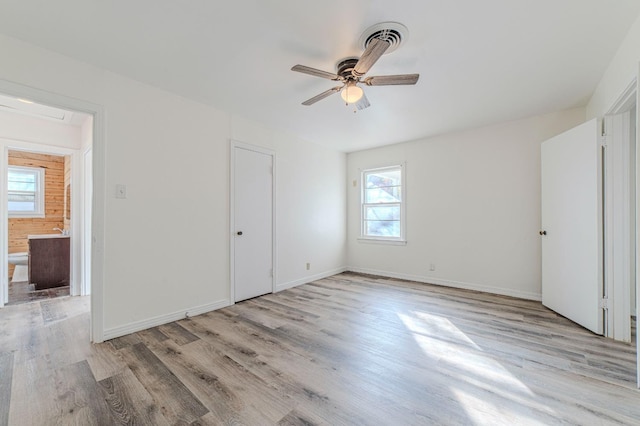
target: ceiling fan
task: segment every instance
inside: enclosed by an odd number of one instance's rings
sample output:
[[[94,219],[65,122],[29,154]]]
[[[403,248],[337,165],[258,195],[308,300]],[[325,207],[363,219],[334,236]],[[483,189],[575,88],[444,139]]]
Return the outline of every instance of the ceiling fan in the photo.
[[[370,104],[359,84],[370,86],[401,85],[415,85],[419,78],[419,74],[388,75],[364,77],[369,70],[392,45],[389,41],[385,40],[384,35],[380,38],[372,38],[368,40],[365,50],[359,58],[347,58],[339,62],[336,66],[337,72],[333,73],[301,65],[296,65],[290,70],[343,83],[342,85],[334,87],[311,98],[302,103],[302,105],[309,106],[335,93],[341,92],[342,99],[348,104],[355,104],[358,110],[366,109]]]

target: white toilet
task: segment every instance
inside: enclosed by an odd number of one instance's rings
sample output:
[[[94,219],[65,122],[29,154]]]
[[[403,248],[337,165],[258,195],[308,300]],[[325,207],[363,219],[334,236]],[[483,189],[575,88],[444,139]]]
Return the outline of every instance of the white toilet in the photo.
[[[16,265],[12,276],[12,282],[19,282],[28,281],[28,252],[19,252],[17,253],[10,253],[8,256],[8,260],[9,264]]]

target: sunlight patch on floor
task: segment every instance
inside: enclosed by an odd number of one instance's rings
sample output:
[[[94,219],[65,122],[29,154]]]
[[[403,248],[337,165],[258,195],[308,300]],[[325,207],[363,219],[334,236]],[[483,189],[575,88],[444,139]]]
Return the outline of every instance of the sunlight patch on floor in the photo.
[[[452,391],[467,415],[474,425],[485,425],[489,426],[498,425],[543,425],[546,423],[535,421],[526,413],[521,412],[516,413],[503,407],[500,407],[468,392],[453,388]]]
[[[525,383],[521,381],[490,355],[483,353],[483,349],[448,319],[443,317],[423,312],[414,311],[409,314],[397,313],[399,318],[407,329],[411,332],[415,341],[428,358],[437,362],[437,364],[430,363],[437,369],[440,365],[444,374],[450,375],[470,386],[481,390],[477,395],[472,395],[467,392],[452,386],[452,390],[460,402],[473,418],[487,419],[483,410],[487,409],[486,404],[478,394],[483,392],[494,394],[506,399],[510,404],[522,404],[553,415],[553,410],[546,405],[535,402],[536,396]],[[494,408],[492,412],[498,412],[499,408]],[[503,412],[501,416],[510,415]],[[478,424],[485,424],[479,420]]]

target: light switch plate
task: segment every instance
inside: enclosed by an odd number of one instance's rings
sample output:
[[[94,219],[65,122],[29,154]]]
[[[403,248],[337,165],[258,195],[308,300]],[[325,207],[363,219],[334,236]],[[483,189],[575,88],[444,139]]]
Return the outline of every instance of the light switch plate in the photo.
[[[126,199],[126,185],[122,184],[117,184],[116,187],[116,198],[121,199]]]

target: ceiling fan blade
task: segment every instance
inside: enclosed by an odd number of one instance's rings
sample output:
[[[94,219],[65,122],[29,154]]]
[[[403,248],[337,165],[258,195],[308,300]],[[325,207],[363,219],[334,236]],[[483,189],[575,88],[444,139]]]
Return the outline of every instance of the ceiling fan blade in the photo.
[[[342,88],[342,86],[338,86],[332,88],[313,97],[302,103],[302,105],[309,106],[331,95],[331,94],[339,92]]]
[[[363,81],[366,85],[371,86],[396,85],[412,85],[416,84],[419,78],[419,74],[405,74],[401,75],[396,75],[374,76],[365,78]]]
[[[371,41],[353,69],[352,74],[356,77],[360,77],[367,73],[369,70],[386,51],[390,47],[390,43],[384,40],[378,39],[377,38],[371,40]]]
[[[362,110],[369,107],[370,105],[368,99],[364,93],[362,97],[356,104],[356,108],[359,110]]]
[[[338,80],[341,78],[336,74],[324,71],[302,65],[296,65],[290,69],[294,71],[303,73],[318,77],[324,78],[332,80]]]

